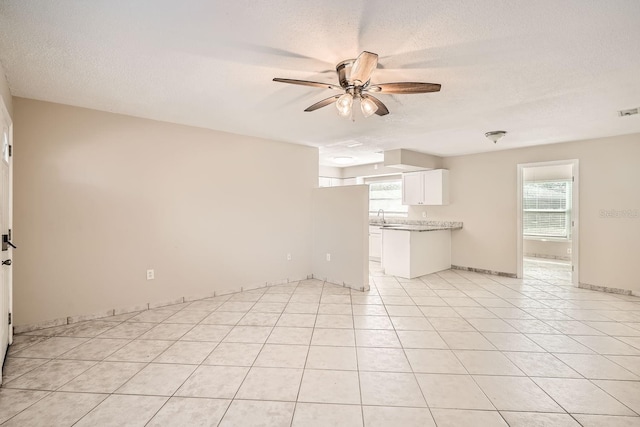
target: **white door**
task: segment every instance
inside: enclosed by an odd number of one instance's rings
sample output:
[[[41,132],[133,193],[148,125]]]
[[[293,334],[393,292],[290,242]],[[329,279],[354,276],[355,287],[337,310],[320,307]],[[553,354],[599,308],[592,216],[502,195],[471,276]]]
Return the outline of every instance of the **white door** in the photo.
[[[3,240],[10,241],[10,230],[12,226],[12,213],[11,206],[12,202],[11,167],[11,146],[12,134],[11,121],[4,105],[0,99],[0,127],[2,131],[1,139],[2,149],[2,158],[0,162],[0,174],[1,178],[0,189],[0,232]],[[1,264],[0,269],[0,369],[4,361],[7,348],[12,341],[12,327],[9,323],[12,303],[12,277],[11,264],[12,246],[7,243],[2,243],[2,249],[0,257]]]

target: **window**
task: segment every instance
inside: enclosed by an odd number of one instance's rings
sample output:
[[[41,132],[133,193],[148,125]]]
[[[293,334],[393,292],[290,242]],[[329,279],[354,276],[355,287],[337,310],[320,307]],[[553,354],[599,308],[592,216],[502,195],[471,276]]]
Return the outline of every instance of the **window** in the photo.
[[[386,216],[407,217],[408,206],[402,204],[402,179],[389,180],[368,182],[369,186],[369,214],[376,216],[379,209],[383,209]]]
[[[523,224],[524,236],[566,239],[571,239],[571,190],[572,184],[570,180],[562,180],[560,181],[532,181],[524,183],[523,192]]]
[[[319,187],[330,187],[334,186],[334,178],[328,177],[321,177],[323,176],[319,177]]]

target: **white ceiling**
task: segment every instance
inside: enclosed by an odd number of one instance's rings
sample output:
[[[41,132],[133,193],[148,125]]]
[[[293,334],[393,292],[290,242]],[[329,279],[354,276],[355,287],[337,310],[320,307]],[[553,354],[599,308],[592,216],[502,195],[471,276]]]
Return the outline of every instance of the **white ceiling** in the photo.
[[[0,56],[13,95],[320,147],[321,164],[330,165],[333,156],[353,155],[358,163],[381,161],[380,150],[402,148],[446,156],[613,135],[640,132],[640,115],[619,119],[616,110],[640,106],[640,0],[474,0],[352,1],[250,0],[216,1],[116,0],[82,1],[0,0]],[[357,56],[364,49],[380,54],[381,68],[375,71],[371,82],[419,81],[443,84],[441,93],[414,95],[379,95],[392,114],[351,121],[339,117],[333,105],[309,114],[304,108],[335,93],[327,90],[271,82],[273,76],[336,83],[335,63]],[[509,134],[495,145],[484,138],[484,132],[501,129]],[[356,141],[364,145],[351,149],[346,146]]]

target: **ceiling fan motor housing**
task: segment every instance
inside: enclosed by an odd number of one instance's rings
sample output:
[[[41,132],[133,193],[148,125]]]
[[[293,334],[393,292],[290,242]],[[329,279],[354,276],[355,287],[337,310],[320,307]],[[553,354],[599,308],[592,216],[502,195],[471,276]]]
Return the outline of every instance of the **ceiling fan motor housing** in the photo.
[[[350,78],[351,69],[356,59],[351,59],[340,62],[336,67],[336,71],[338,75],[338,79],[341,87],[346,88],[354,85]]]

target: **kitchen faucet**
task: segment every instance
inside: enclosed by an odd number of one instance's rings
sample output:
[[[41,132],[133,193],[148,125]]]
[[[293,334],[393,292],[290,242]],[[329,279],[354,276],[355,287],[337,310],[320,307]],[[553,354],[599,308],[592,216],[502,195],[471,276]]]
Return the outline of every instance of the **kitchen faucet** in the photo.
[[[382,223],[384,224],[385,222],[384,211],[383,209],[379,209],[377,213],[378,218],[379,217],[381,212],[382,212]]]

